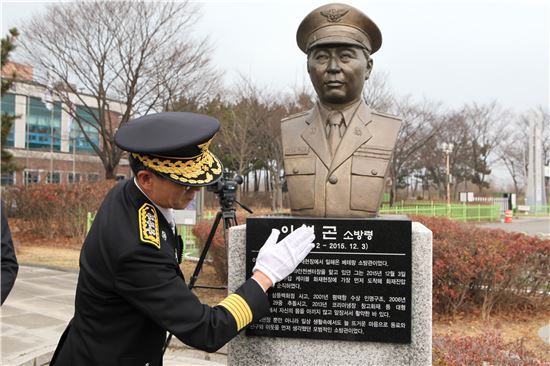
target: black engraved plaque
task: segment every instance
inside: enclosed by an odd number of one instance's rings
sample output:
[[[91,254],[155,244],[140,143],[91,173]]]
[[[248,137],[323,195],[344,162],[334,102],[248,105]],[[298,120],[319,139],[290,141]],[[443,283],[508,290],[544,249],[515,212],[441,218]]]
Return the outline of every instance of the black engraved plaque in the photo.
[[[315,227],[315,247],[296,271],[269,291],[271,306],[270,315],[247,328],[246,335],[260,336],[400,343],[411,343],[411,221],[405,218],[393,219],[380,218],[372,219],[348,219],[289,217],[255,217],[247,219],[246,246],[246,273],[251,273],[259,250],[271,232],[272,228],[280,230],[279,240],[303,224]]]

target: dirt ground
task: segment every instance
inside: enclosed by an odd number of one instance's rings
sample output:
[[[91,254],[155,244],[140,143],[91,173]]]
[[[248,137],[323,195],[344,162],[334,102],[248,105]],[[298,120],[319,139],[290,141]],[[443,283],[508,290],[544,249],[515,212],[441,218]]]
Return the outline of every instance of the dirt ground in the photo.
[[[491,332],[495,332],[501,335],[503,339],[510,342],[522,339],[526,348],[534,353],[542,360],[550,360],[550,345],[543,342],[537,333],[540,328],[550,324],[550,312],[532,314],[496,315],[487,320],[483,320],[476,316],[458,316],[451,318],[438,318],[433,320],[433,335],[473,336]],[[55,267],[69,269],[78,269],[78,260],[80,251],[81,241],[73,238],[40,239],[20,229],[25,224],[17,220],[12,220],[10,224],[16,248],[19,263]],[[226,290],[218,290],[196,289],[197,296],[205,303],[215,305],[226,296]],[[199,277],[198,284],[220,286],[216,278],[214,268],[206,262]],[[191,261],[184,261],[182,268],[187,282],[192,274],[196,263]]]

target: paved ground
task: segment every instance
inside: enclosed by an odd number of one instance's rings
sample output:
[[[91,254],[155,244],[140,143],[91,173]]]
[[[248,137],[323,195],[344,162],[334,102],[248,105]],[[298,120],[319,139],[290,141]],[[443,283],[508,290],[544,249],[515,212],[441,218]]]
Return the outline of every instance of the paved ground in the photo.
[[[513,218],[513,223],[488,223],[480,224],[480,226],[492,228],[496,228],[501,229],[508,231],[521,232],[531,235],[537,235],[545,237],[550,239],[550,217],[527,218],[523,217],[524,218]]]
[[[1,365],[8,366],[27,366],[46,365],[50,359],[61,334],[74,313],[74,297],[77,278],[77,273],[41,268],[25,266],[20,266],[19,273],[14,288],[1,309],[0,315],[1,323]],[[173,341],[164,358],[166,366],[212,365],[226,365],[226,351],[214,354],[209,354],[186,347],[177,340]]]

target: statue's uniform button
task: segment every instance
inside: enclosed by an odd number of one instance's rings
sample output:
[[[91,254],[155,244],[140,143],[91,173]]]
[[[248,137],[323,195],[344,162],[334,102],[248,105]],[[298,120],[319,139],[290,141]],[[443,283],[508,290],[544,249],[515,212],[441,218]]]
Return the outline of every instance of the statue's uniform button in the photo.
[[[298,168],[294,168],[293,171],[294,175],[295,174],[299,173],[299,169]]]
[[[338,178],[334,175],[331,175],[329,178],[329,182],[332,184],[336,184],[338,182]]]
[[[372,175],[377,175],[378,173],[379,172],[375,169],[372,169],[371,172]]]

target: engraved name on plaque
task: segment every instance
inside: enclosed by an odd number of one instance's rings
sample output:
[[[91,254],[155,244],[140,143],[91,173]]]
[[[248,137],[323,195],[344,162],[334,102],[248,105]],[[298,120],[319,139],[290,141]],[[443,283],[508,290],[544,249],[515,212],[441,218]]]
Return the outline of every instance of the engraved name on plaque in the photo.
[[[279,240],[303,224],[314,227],[316,237],[314,249],[294,272],[268,292],[272,304],[270,315],[248,328],[246,335],[278,337],[385,342],[398,343],[410,343],[411,337],[411,222],[407,219],[340,219],[281,217],[257,217],[247,219],[246,271],[250,274],[263,239],[268,236],[273,228],[282,231]]]

